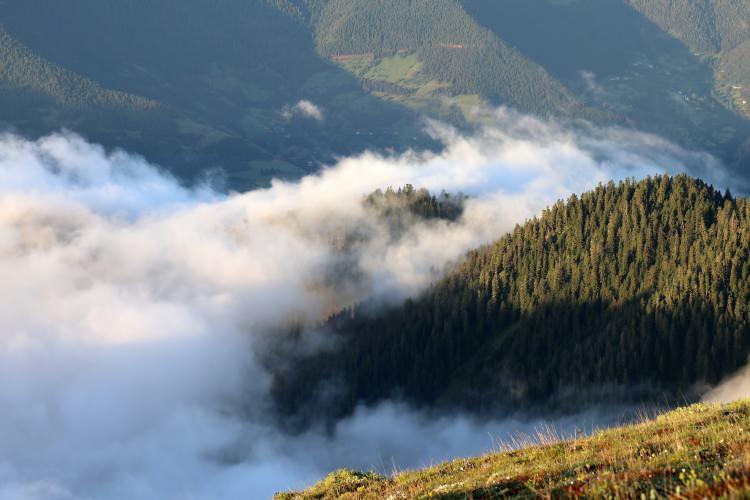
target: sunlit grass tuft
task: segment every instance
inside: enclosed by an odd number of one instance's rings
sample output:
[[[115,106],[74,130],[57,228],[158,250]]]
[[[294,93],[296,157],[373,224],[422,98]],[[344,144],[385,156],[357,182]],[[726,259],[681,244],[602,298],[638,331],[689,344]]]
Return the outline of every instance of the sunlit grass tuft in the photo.
[[[456,460],[425,469],[396,473],[390,479],[373,473],[364,474],[346,470],[334,473],[304,492],[279,494],[278,499],[299,499],[440,498],[444,499],[525,497],[656,498],[750,497],[750,399],[726,405],[697,404],[652,417],[643,414],[640,423],[596,432],[591,435],[565,439],[552,427],[542,427],[532,436],[513,436],[509,442],[499,445],[500,452],[475,458]]]

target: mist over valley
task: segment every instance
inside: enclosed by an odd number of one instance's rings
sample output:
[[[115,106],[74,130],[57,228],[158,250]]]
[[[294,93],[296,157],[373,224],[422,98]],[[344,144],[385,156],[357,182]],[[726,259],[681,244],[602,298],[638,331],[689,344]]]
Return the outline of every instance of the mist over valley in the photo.
[[[744,431],[748,390],[750,298],[750,217],[745,58],[750,4],[743,0],[702,2],[577,1],[331,0],[175,1],[3,0],[0,8],[0,499],[264,499],[284,491],[289,498],[600,496],[622,487],[623,495],[742,492],[750,482]],[[689,481],[672,467],[696,472]]]

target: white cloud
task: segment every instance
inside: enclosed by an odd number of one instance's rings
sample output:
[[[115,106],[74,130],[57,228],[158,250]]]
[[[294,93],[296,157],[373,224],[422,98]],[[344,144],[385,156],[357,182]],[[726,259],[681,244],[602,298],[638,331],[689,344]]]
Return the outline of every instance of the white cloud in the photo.
[[[313,119],[322,122],[324,118],[322,108],[308,100],[299,100],[294,106],[284,106],[281,112],[282,116],[287,120],[289,120],[296,116],[299,116]]]
[[[745,366],[734,374],[728,377],[715,387],[710,390],[703,396],[702,400],[706,402],[719,403],[726,403],[749,397],[750,395],[750,365]]]
[[[493,239],[556,200],[614,178],[680,170],[708,162],[719,171],[716,163],[707,156],[686,152],[655,137],[615,129],[574,131],[499,110],[488,127],[468,138],[435,123],[432,132],[447,144],[442,153],[412,153],[391,157],[368,154],[346,160],[296,182],[274,182],[270,188],[234,195],[217,194],[205,188],[187,189],[139,157],[120,152],[110,154],[70,134],[53,135],[33,142],[9,135],[0,137],[0,406],[0,498],[248,498],[308,481],[334,466],[389,463],[393,453],[399,465],[414,465],[461,451],[475,453],[487,429],[508,429],[503,423],[477,424],[464,419],[424,423],[421,416],[390,405],[367,411],[339,424],[338,438],[312,431],[298,438],[285,437],[267,418],[269,377],[254,360],[264,328],[290,320],[318,320],[328,311],[373,295],[392,300],[418,292],[468,249]],[[385,237],[387,229],[361,206],[362,197],[373,190],[407,183],[433,190],[461,191],[472,196],[460,224],[421,224],[396,243]],[[326,273],[341,256],[330,245],[331,235],[355,229],[372,235],[351,253],[365,277],[355,283],[327,282]]]

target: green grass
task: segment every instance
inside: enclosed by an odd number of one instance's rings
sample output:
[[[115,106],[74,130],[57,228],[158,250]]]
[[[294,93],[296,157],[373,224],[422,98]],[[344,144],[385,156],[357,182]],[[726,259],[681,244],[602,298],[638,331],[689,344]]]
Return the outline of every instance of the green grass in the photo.
[[[477,109],[488,106],[488,104],[479,94],[472,94],[468,95],[458,95],[454,97],[445,97],[443,100],[443,109],[448,110],[456,106],[467,120],[473,120],[473,112]]]
[[[370,54],[356,54],[339,56],[334,60],[342,67],[358,78],[363,80],[385,82],[398,88],[401,92],[394,92],[388,89],[372,91],[373,95],[383,100],[399,104],[420,112],[434,115],[447,120],[457,108],[465,120],[473,121],[473,110],[487,104],[485,99],[477,94],[446,95],[446,91],[450,94],[451,84],[433,79],[422,71],[423,64],[414,53],[400,53],[393,56],[382,58],[376,58]]]
[[[375,58],[370,54],[353,54],[349,55],[341,56],[333,60],[346,70],[359,78],[363,77],[375,64]]]
[[[512,444],[519,448],[475,458],[456,460],[427,469],[401,472],[389,478],[373,473],[365,474],[347,470],[336,471],[304,492],[278,493],[277,500],[312,499],[439,498],[443,499],[527,497],[562,498],[578,497],[597,498],[698,498],[709,497],[750,498],[750,399],[726,405],[699,404],[679,409],[636,424],[600,431],[588,437],[562,441],[554,430],[546,429]]]
[[[420,69],[421,65],[415,54],[409,54],[407,55],[398,55],[384,58],[374,67],[366,73],[365,78],[385,81],[391,83],[399,83],[413,78]]]

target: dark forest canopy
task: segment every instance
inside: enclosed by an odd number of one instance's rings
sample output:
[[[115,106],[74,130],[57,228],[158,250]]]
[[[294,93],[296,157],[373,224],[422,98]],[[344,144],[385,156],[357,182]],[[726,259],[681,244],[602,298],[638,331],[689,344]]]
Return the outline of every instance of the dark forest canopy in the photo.
[[[399,396],[417,404],[460,403],[475,408],[539,402],[564,391],[613,387],[648,387],[661,394],[689,394],[702,384],[713,384],[747,362],[750,309],[750,201],[719,192],[702,181],[679,175],[611,183],[558,203],[494,243],[470,252],[462,263],[422,295],[374,316],[363,306],[337,313],[324,326],[340,343],[339,348],[300,361],[294,370],[278,374],[275,390],[280,409],[289,415],[316,403],[325,394],[326,410],[334,414],[348,413],[358,404]]]
[[[425,220],[436,219],[455,221],[459,219],[463,212],[466,196],[461,194],[453,195],[444,191],[439,195],[435,195],[425,188],[416,189],[413,185],[408,184],[395,190],[391,186],[384,191],[379,189],[367,196],[363,202],[366,209],[372,212],[378,217],[399,228],[407,226],[407,219],[414,217]]]

